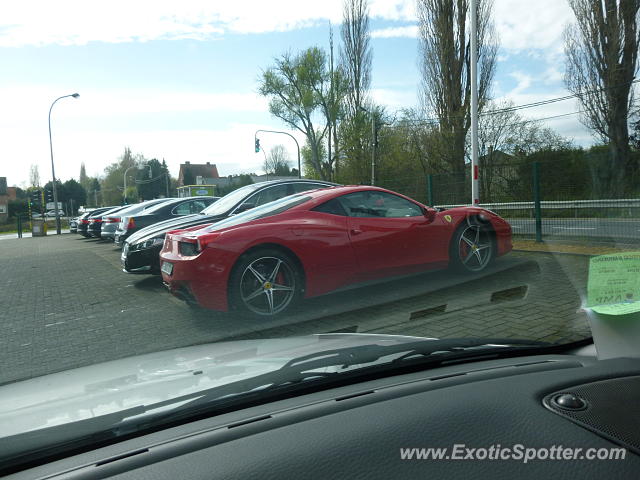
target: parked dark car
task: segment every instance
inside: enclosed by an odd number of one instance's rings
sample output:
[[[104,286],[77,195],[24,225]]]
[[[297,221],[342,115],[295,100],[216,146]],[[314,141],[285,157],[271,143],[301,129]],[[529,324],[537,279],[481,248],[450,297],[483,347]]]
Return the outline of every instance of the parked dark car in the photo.
[[[214,223],[230,216],[287,196],[293,194],[315,189],[338,186],[334,183],[315,180],[292,179],[290,180],[278,180],[263,182],[242,187],[221,198],[220,200],[198,214],[165,221],[143,229],[128,238],[124,245],[121,260],[125,272],[160,274],[159,255],[166,233],[171,230],[188,228],[200,225]]]
[[[121,216],[121,220],[115,233],[115,243],[121,246],[129,236],[143,228],[165,220],[192,214],[198,213],[217,200],[220,197],[204,196],[178,198],[162,203],[142,212],[132,215]]]
[[[88,233],[88,227],[92,218],[99,215],[108,210],[115,208],[113,205],[109,207],[103,207],[95,209],[92,211],[81,216],[78,222],[77,229],[77,233],[84,236],[88,238],[90,237]]]
[[[158,199],[150,200],[135,204],[123,206],[121,209],[104,212],[102,216],[102,221],[100,225],[100,237],[105,240],[115,241],[115,233],[121,220],[122,216],[137,214],[154,206],[174,199],[172,198],[162,198]]]
[[[89,219],[89,223],[87,227],[87,236],[95,238],[101,238],[101,230],[104,219],[106,215],[114,214],[129,207],[125,205],[126,206],[118,206],[106,211],[99,215],[95,216],[91,216]]]

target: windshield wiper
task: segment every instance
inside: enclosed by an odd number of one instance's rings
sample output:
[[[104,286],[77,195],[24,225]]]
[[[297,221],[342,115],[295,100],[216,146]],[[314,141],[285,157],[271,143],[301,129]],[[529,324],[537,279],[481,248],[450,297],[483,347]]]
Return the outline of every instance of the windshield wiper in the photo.
[[[390,345],[369,344],[317,352],[292,359],[276,370],[238,381],[204,390],[161,403],[165,405],[180,402],[180,406],[173,411],[166,411],[124,420],[118,427],[131,432],[133,424],[142,427],[162,423],[173,422],[206,412],[212,414],[217,410],[233,406],[240,402],[260,399],[285,390],[289,393],[298,389],[322,383],[329,387],[336,381],[344,382],[372,371],[392,370],[408,365],[420,365],[426,368],[436,366],[444,362],[499,355],[515,351],[529,351],[551,346],[551,343],[527,340],[501,339],[452,339],[426,340]],[[361,367],[343,371],[326,371],[320,370],[330,368],[346,369],[357,365]],[[394,359],[381,363],[374,363],[390,355],[395,355]],[[160,404],[146,406],[147,411],[154,410]]]
[[[407,366],[418,365],[423,368],[429,368],[450,361],[492,357],[512,351],[529,351],[552,346],[552,343],[509,339],[450,339],[426,340],[390,345],[371,344],[327,350],[293,358],[276,370],[238,381],[147,405],[143,405],[66,424],[23,433],[16,436],[0,439],[0,462],[4,468],[12,469],[23,463],[36,462],[43,458],[92,445],[112,443],[116,438],[162,428],[192,420],[200,416],[210,416],[243,407],[254,402],[274,401],[282,393],[299,395],[306,389],[312,387],[332,388],[337,385],[357,382],[369,373],[391,371]],[[389,361],[374,363],[388,356],[394,356]],[[337,371],[321,371],[328,368],[337,368]],[[342,372],[338,370],[359,366]]]

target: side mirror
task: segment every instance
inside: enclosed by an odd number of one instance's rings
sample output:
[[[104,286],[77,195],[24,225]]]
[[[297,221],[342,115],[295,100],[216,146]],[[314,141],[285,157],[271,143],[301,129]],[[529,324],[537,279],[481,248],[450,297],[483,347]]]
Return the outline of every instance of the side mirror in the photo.
[[[437,212],[436,210],[431,208],[426,207],[423,209],[423,213],[425,217],[429,222],[433,222],[435,220],[435,216]]]

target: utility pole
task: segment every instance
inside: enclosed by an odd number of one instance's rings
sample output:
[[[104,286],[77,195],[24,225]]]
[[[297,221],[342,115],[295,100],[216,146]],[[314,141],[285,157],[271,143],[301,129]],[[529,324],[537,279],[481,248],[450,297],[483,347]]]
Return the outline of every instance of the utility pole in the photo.
[[[333,36],[332,31],[331,24],[329,24],[330,32],[329,31],[330,51],[330,84],[328,112],[327,118],[328,122],[328,154],[329,178],[333,180],[331,165],[332,151],[332,145],[331,141],[332,135],[333,113],[333,93],[334,95],[333,86]]]
[[[471,167],[472,189],[472,205],[479,205],[479,176],[478,153],[478,97],[477,72],[477,0],[470,0],[470,7],[471,27],[470,36],[471,62],[470,66],[471,86],[471,142],[472,156]]]
[[[371,186],[375,185],[375,172],[376,150],[376,130],[375,117],[373,109],[371,113],[372,139],[372,149],[371,172]]]

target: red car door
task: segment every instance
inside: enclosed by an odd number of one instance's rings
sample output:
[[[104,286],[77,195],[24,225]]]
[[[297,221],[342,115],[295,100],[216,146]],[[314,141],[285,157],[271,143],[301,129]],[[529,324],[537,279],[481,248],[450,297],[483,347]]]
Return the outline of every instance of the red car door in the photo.
[[[396,275],[421,270],[427,264],[442,260],[442,249],[436,233],[437,228],[430,219],[426,218],[420,206],[399,196],[379,191],[362,191],[340,197],[340,201],[348,217],[349,238],[350,237],[362,278]],[[437,245],[431,245],[434,240]]]

